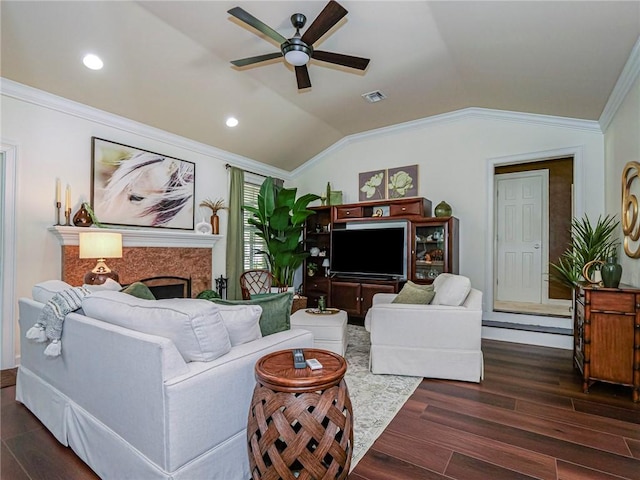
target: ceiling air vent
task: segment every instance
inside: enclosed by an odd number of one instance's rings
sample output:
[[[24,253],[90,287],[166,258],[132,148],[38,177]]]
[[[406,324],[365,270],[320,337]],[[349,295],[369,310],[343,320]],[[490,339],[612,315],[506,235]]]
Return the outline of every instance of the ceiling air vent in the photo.
[[[375,103],[387,98],[386,95],[379,91],[375,91],[363,94],[362,95],[363,98],[370,103]]]

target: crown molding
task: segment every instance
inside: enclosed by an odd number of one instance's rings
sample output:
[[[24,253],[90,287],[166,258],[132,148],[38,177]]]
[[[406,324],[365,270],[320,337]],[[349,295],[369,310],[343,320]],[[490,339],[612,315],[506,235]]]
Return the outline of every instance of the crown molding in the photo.
[[[394,125],[347,136],[318,154],[291,172],[292,177],[296,177],[312,166],[319,162],[329,155],[351,143],[365,140],[371,137],[380,137],[416,129],[420,129],[473,118],[498,121],[567,128],[581,130],[596,133],[602,133],[600,123],[596,121],[553,116],[471,107],[463,109]]]
[[[640,76],[640,36],[636,42],[626,63],[607,102],[599,119],[599,123],[603,132],[606,132],[612,120],[634,83]]]
[[[143,137],[164,143],[215,159],[219,161],[264,175],[290,180],[291,176],[290,172],[208,145],[114,114],[77,102],[4,78],[0,76],[0,93],[5,96],[46,108]]]
[[[123,247],[157,247],[180,248],[212,248],[217,241],[223,238],[223,235],[218,235],[195,233],[188,231],[174,231],[162,228],[151,229],[147,230],[139,229],[96,228],[97,227],[80,227],[56,225],[48,228],[49,231],[54,234],[62,246],[75,245],[79,245],[79,233],[92,232],[99,232],[122,233],[122,239]]]

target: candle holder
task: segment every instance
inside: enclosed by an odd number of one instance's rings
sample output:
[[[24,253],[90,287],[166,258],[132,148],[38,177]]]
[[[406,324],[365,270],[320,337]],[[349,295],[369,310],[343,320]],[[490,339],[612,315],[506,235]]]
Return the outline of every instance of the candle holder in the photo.
[[[67,208],[66,210],[65,208],[65,226],[71,226],[71,208]]]
[[[56,221],[55,225],[57,226],[61,225],[60,220],[60,216],[61,202],[56,202]]]

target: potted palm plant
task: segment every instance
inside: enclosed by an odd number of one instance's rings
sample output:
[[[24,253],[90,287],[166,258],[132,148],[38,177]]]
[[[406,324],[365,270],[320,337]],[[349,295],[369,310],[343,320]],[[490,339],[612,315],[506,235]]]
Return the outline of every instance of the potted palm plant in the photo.
[[[594,226],[586,215],[582,219],[573,218],[571,226],[572,240],[570,245],[555,263],[550,263],[550,277],[574,290],[583,279],[582,272],[585,265],[590,262],[597,261],[604,261],[609,257],[615,254],[618,239],[613,235],[620,223],[611,214],[604,217],[600,216]]]
[[[259,252],[266,256],[267,263],[277,285],[281,287],[292,286],[295,272],[302,264],[308,253],[304,252],[301,238],[306,219],[315,212],[307,208],[309,203],[321,197],[314,194],[306,194],[296,199],[297,189],[280,187],[274,183],[273,178],[269,177],[264,180],[260,189],[257,208],[246,204],[242,208],[251,213],[248,223],[256,228],[260,237],[264,239],[267,250]]]

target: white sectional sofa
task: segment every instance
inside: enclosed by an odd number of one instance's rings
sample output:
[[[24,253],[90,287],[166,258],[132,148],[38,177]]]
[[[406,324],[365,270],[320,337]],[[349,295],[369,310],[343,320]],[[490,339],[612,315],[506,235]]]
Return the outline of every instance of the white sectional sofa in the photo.
[[[246,307],[228,308],[223,313],[225,324],[210,321],[208,315],[219,308],[206,300],[140,300],[119,292],[98,292],[83,298],[83,309],[65,316],[62,340],[62,354],[56,358],[43,355],[46,344],[26,340],[24,333],[36,323],[47,299],[39,292],[36,299],[20,298],[21,360],[17,381],[17,399],[36,415],[61,443],[72,448],[102,479],[190,479],[246,480],[250,477],[246,444],[246,425],[254,384],[254,364],[262,356],[275,350],[313,347],[313,334],[304,330],[290,330],[262,337],[251,333],[255,328],[233,328],[225,333],[228,322],[235,322]],[[100,319],[92,318],[88,311],[99,312]],[[201,357],[209,361],[189,360]],[[167,321],[170,316],[178,325]],[[156,333],[166,331],[166,337]]]

